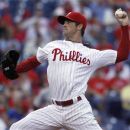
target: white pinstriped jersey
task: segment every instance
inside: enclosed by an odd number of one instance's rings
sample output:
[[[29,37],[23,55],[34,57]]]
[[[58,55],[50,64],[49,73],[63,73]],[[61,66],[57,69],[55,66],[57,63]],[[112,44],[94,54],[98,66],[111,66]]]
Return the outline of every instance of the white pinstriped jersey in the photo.
[[[50,91],[51,98],[55,99],[56,100],[67,100],[82,94],[86,92],[87,87],[87,83],[90,77],[96,69],[100,68],[100,67],[112,64],[114,64],[116,60],[117,55],[117,51],[111,50],[107,50],[101,51],[83,46],[83,44],[81,43],[74,43],[70,41],[60,40],[56,40],[58,41],[53,41],[49,43],[43,48],[38,48],[37,54],[37,58],[40,63],[42,63],[47,59],[49,64],[47,70],[48,79]]]

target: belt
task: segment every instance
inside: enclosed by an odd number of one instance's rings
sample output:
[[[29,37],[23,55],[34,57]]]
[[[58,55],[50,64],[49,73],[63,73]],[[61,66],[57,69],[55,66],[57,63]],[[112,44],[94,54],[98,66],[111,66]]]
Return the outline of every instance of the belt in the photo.
[[[72,99],[64,101],[60,101],[52,100],[52,103],[57,105],[60,106],[64,106],[62,107],[68,106],[74,104],[74,103],[79,101],[82,100],[81,96],[79,96],[74,99]]]

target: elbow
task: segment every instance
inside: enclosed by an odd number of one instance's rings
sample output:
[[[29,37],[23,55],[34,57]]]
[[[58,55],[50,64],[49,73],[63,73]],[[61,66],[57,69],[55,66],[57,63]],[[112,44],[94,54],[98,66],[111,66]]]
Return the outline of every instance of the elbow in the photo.
[[[124,61],[128,59],[129,53],[128,53],[124,55],[117,54],[116,64],[117,63]]]

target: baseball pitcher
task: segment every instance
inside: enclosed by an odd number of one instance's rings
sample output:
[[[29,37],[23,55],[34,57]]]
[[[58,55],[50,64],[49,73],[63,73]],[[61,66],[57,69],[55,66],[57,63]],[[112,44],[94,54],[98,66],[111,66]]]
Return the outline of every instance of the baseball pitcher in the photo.
[[[29,113],[26,117],[19,121],[13,124],[10,128],[10,130],[56,130],[60,128],[64,128],[68,130],[102,130],[95,118],[92,112],[92,109],[88,101],[85,96],[86,86],[87,82],[93,73],[99,68],[108,65],[117,63],[125,60],[128,58],[130,42],[129,37],[128,22],[129,24],[127,13],[121,9],[119,9],[115,12],[115,16],[121,27],[122,33],[121,39],[118,50],[107,50],[101,51],[93,49],[86,47],[82,44],[82,39],[85,29],[87,25],[87,21],[85,17],[81,14],[77,12],[71,12],[64,16],[59,16],[57,19],[59,23],[63,25],[64,40],[59,40],[53,41],[49,43],[43,48],[39,47],[36,56],[33,56],[25,60],[18,64],[17,63],[19,56],[18,52],[14,50],[9,51],[5,56],[2,65],[3,72],[6,77],[12,80],[18,78],[20,74],[36,67],[41,64],[46,60],[48,60],[47,76],[48,76],[49,87],[51,95],[52,104],[45,107]]]

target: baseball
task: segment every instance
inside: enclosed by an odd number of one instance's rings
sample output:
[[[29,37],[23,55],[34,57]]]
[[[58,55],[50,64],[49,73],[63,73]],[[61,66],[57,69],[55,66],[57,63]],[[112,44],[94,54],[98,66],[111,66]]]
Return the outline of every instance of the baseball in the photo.
[[[126,13],[120,9],[119,9],[115,12],[115,16],[119,17],[120,18],[125,18],[126,17]]]

